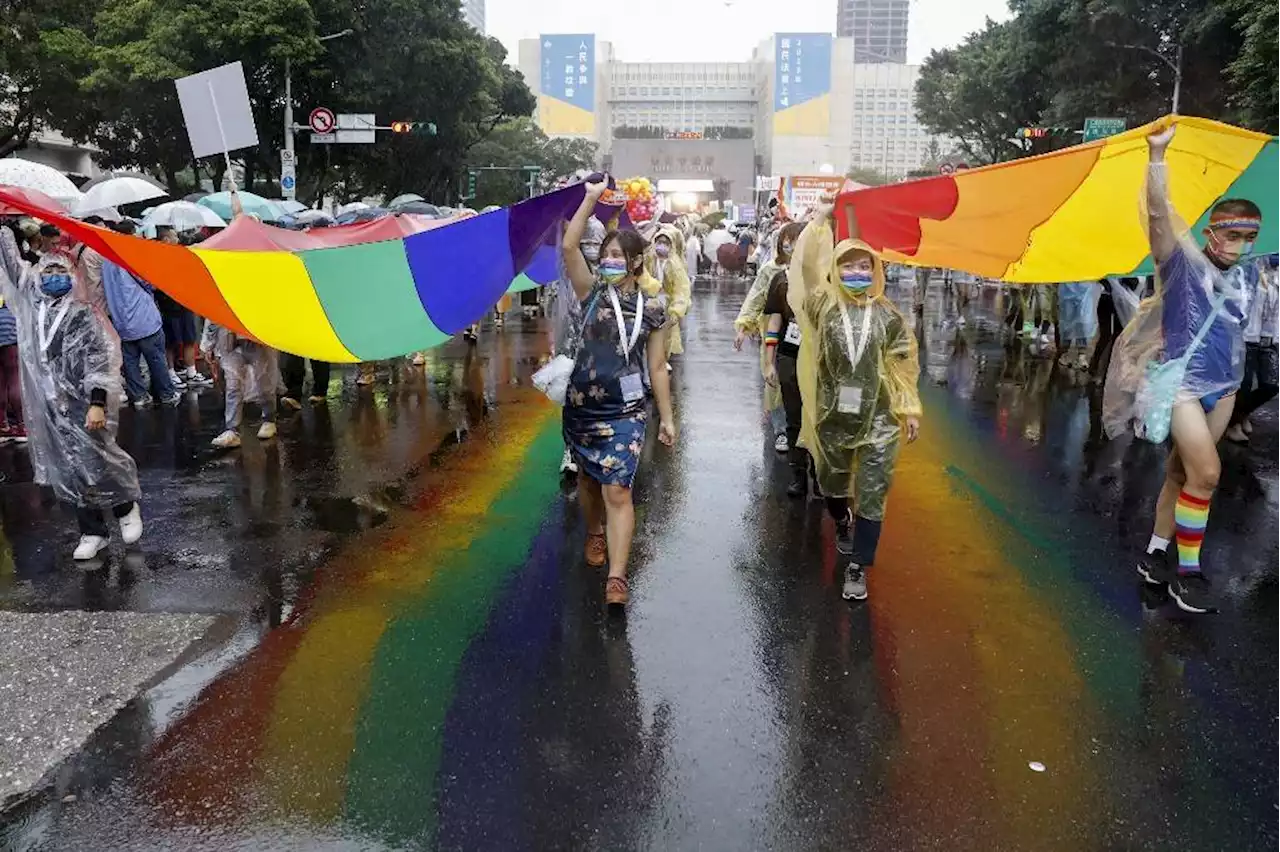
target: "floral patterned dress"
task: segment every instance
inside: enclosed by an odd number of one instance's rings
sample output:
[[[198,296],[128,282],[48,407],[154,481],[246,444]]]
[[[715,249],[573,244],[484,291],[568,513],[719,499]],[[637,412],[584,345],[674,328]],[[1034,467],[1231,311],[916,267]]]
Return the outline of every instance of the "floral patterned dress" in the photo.
[[[650,333],[663,327],[666,320],[666,304],[661,298],[644,298],[639,335],[629,353],[624,357],[615,313],[605,285],[597,284],[582,304],[584,321],[582,342],[571,377],[563,414],[563,432],[565,443],[576,455],[581,472],[603,484],[631,487],[638,467],[639,458],[644,445],[649,391],[641,379]],[[618,292],[628,339],[633,332],[638,293]]]

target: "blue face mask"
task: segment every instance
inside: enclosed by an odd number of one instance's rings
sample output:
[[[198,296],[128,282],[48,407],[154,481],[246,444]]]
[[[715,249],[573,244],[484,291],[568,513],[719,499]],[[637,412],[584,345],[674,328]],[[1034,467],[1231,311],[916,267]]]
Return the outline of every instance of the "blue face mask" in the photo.
[[[600,278],[606,283],[611,284],[616,284],[622,281],[627,275],[627,269],[625,260],[613,259],[605,259],[600,262],[599,269]]]
[[[60,297],[67,294],[72,288],[72,278],[70,274],[64,273],[54,273],[45,275],[41,277],[41,289],[47,295],[54,298]]]
[[[865,272],[852,272],[848,273],[841,273],[841,282],[843,287],[848,290],[854,292],[862,292],[869,288],[872,282],[872,277],[871,273]]]
[[[1242,244],[1240,256],[1240,261],[1243,261],[1251,257],[1254,249],[1255,243],[1254,241],[1247,241]]]

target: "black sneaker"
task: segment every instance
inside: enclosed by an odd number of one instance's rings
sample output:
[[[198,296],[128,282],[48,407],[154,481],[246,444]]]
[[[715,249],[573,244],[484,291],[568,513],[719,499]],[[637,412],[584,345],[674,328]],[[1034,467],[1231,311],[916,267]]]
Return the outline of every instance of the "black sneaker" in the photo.
[[[838,553],[845,556],[852,555],[853,551],[853,540],[852,536],[853,516],[851,509],[844,519],[836,522],[836,529],[837,533],[836,542],[836,548]]]
[[[1174,572],[1171,565],[1168,551],[1157,551],[1153,553],[1147,551],[1141,555],[1136,566],[1137,573],[1146,584],[1155,586],[1168,584]]]
[[[1186,573],[1174,573],[1169,582],[1170,594],[1179,608],[1186,612],[1198,614],[1218,612],[1211,602],[1209,581],[1201,571]]]

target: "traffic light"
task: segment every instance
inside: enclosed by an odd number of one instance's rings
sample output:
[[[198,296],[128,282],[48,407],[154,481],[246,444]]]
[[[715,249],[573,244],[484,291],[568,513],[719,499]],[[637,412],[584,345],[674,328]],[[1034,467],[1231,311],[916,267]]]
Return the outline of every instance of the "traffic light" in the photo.
[[[1027,127],[1019,128],[1016,133],[1016,138],[1023,139],[1040,139],[1050,137],[1065,136],[1069,136],[1078,132],[1069,127],[1057,126],[1046,126],[1044,127]]]
[[[393,133],[410,133],[421,136],[433,136],[437,135],[437,125],[433,122],[396,121],[391,123],[391,129]]]
[[[465,191],[462,195],[463,200],[470,200],[475,198],[477,193],[477,187],[479,172],[474,169],[468,169],[466,177],[466,187]]]

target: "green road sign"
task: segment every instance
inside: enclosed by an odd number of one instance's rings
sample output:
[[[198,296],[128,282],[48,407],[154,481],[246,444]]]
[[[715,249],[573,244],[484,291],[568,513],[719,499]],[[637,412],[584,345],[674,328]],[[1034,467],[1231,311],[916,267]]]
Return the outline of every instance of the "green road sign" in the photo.
[[[1125,131],[1127,127],[1126,119],[1119,118],[1089,117],[1085,121],[1083,131],[1083,141],[1088,142],[1108,137]]]

